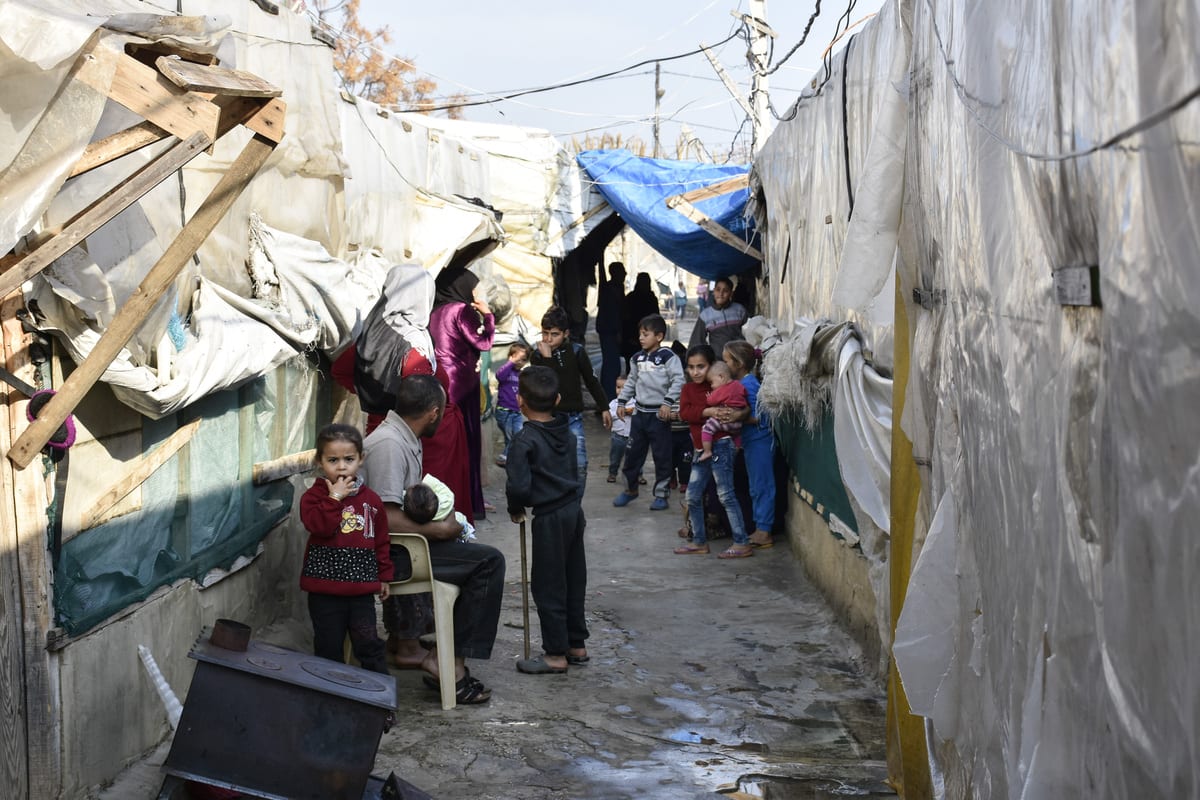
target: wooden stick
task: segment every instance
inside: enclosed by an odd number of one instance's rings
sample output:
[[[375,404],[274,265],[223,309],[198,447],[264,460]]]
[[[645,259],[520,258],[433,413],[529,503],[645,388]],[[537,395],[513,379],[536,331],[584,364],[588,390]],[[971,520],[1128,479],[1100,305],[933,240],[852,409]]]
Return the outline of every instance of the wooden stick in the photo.
[[[316,453],[315,448],[287,455],[268,461],[253,464],[252,471],[252,485],[259,485],[284,478],[314,468]]]
[[[103,520],[109,510],[132,491],[143,483],[189,441],[199,428],[201,420],[197,419],[174,432],[151,453],[138,460],[121,478],[110,486],[81,518],[80,531],[93,527]]]
[[[60,233],[27,254],[10,269],[0,275],[0,296],[6,295],[17,288],[24,282],[44,269],[57,258],[81,242],[92,233],[131,205],[209,146],[212,142],[204,132],[197,131],[185,140],[177,143],[74,217]]]
[[[741,252],[763,261],[763,255],[759,250],[743,240],[685,200],[679,194],[667,199],[666,203],[669,207],[683,215],[697,224],[711,235]]]
[[[676,197],[693,204],[709,198],[733,192],[748,187],[748,173],[743,173],[714,184],[680,194],[668,199],[670,200]]]
[[[109,366],[141,325],[145,317],[174,281],[180,271],[212,231],[272,152],[275,144],[257,133],[247,144],[237,159],[144,279],[139,287],[121,308],[88,355],[41,411],[39,417],[23,432],[6,456],[20,468],[26,467]]]
[[[75,177],[172,135],[167,131],[148,121],[136,125],[89,144],[68,177]]]

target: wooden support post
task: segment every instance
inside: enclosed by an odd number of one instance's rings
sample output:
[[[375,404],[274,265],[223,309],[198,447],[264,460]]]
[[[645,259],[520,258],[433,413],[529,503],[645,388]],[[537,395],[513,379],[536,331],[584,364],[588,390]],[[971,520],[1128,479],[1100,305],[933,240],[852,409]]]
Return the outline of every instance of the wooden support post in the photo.
[[[240,155],[139,286],[118,312],[89,354],[42,410],[39,416],[21,435],[7,454],[9,459],[20,468],[26,467],[104,372],[141,325],[145,317],[174,281],[181,270],[222,218],[271,153],[276,143],[256,134],[247,144]]]
[[[61,778],[61,715],[56,658],[45,649],[52,618],[51,595],[52,571],[47,548],[46,482],[40,470],[16,471],[7,462],[0,469],[4,491],[0,509],[0,631],[0,695],[6,712],[0,715],[0,776],[6,797],[59,797]],[[3,362],[8,370],[30,382],[34,378],[29,359],[30,334],[25,333],[15,313],[23,306],[20,296],[13,295],[0,304],[0,333],[3,339]],[[0,446],[6,446],[23,424],[28,398],[9,390],[5,424],[0,425]]]
[[[177,143],[71,219],[60,233],[37,247],[0,276],[0,296],[7,295],[110,220],[199,154],[212,143],[204,132],[197,131],[185,140]]]

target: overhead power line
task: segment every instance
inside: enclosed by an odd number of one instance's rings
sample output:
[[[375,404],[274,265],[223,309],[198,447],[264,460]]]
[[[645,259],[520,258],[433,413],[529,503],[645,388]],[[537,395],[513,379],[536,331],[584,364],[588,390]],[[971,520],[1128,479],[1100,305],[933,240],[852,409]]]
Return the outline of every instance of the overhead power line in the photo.
[[[412,108],[406,110],[420,112],[430,112],[497,103],[532,94],[546,92],[588,83],[607,78],[657,62],[672,61],[702,54],[703,50],[698,48],[684,53],[663,57],[646,59],[623,68],[576,80],[509,93],[488,99],[441,105],[443,106]],[[740,27],[714,46],[722,45],[742,34]]]

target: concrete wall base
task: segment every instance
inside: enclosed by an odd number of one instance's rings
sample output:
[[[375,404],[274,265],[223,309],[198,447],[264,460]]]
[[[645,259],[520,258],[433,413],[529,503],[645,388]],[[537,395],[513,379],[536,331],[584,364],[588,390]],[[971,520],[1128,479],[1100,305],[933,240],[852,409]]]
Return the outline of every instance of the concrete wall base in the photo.
[[[868,562],[860,552],[832,534],[826,521],[810,507],[792,496],[789,501],[785,522],[793,553],[802,564],[808,577],[823,595],[841,622],[862,649],[866,667],[880,680],[886,680],[888,662],[882,651],[882,645],[876,621],[876,597],[868,578]]]

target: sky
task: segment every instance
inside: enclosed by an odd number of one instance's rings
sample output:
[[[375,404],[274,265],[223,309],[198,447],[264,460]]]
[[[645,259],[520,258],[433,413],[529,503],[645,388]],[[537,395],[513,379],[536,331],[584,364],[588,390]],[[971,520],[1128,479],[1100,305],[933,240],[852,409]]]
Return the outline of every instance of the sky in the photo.
[[[526,0],[503,4],[492,0],[400,0],[362,0],[359,19],[370,28],[388,26],[393,40],[387,51],[409,59],[438,83],[439,95],[461,92],[477,99],[585,78],[636,64],[696,50],[701,43],[712,46],[729,36],[739,25],[731,11],[747,12],[749,0],[610,0],[600,3]],[[464,119],[549,129],[565,144],[607,132],[640,139],[652,147],[655,97],[654,63],[647,64],[616,77],[464,110]],[[750,123],[703,54],[661,63],[661,139],[663,157],[674,157],[683,124],[689,125],[718,163],[749,147]],[[776,112],[783,116],[798,94],[822,69],[822,55],[833,39],[836,23],[853,0],[825,0],[807,41],[768,78],[769,95]],[[766,20],[775,32],[773,67],[799,42],[817,0],[766,0]],[[746,59],[747,44],[740,36],[713,50],[745,97],[749,95],[751,71]],[[885,0],[858,0],[848,13],[851,25],[876,12]],[[834,53],[846,45],[847,35],[833,47]]]

